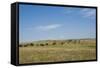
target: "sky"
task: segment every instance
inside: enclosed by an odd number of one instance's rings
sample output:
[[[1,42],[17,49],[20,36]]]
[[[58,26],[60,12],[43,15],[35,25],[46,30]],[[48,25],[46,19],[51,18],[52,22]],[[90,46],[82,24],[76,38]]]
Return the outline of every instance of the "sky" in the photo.
[[[28,42],[42,40],[55,40],[68,39],[72,39],[89,38],[95,38],[96,36],[96,10],[93,8],[87,8],[71,7],[65,7],[49,6],[33,5],[28,5],[20,4],[19,7],[19,37],[20,43],[23,42]]]

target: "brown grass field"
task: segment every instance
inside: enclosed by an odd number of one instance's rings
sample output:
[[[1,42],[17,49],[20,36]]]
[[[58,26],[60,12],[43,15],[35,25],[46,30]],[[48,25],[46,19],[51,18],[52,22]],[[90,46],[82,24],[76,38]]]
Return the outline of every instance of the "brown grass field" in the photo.
[[[37,41],[30,43],[20,44],[19,47],[19,64],[35,63],[40,63],[49,62],[53,62],[68,61],[73,61],[88,60],[95,60],[96,58],[96,41],[93,39],[82,39],[84,40],[80,39],[82,40],[47,40]]]

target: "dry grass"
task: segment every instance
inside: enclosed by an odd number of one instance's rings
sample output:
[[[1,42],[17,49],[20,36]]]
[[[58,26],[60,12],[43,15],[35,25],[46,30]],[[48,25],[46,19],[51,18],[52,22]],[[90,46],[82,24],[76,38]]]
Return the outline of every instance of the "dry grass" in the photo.
[[[66,43],[63,45],[59,44],[55,45],[43,46],[33,46],[23,47],[19,47],[19,62],[20,64],[31,63],[36,63],[43,62],[41,63],[45,62],[49,62],[64,61],[71,61],[86,60],[95,60],[96,58],[96,44],[94,43],[87,42],[89,43],[76,43],[78,44],[70,43],[71,44]]]

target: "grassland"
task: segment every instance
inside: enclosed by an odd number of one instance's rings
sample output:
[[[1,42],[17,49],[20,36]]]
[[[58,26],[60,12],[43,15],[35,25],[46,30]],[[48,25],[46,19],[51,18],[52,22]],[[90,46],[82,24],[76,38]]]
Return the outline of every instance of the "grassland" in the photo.
[[[83,39],[79,40],[45,40],[37,41],[29,43],[20,44],[19,47],[19,62],[20,64],[31,63],[37,63],[52,62],[67,61],[76,61],[80,60],[78,61],[83,60],[95,60],[96,58],[96,44],[95,39]]]

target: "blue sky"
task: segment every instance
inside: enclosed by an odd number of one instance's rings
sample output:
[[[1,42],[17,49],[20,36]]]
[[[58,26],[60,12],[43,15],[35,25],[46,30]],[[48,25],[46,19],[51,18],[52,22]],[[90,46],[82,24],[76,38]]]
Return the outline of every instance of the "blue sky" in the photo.
[[[93,9],[89,8],[81,8],[65,7],[56,7],[48,6],[32,5],[21,5],[20,3],[19,8],[19,38],[20,42],[28,42],[40,40],[53,40],[51,39],[55,40],[58,39],[56,40],[63,39],[71,39],[88,38],[95,38],[96,32],[95,34],[96,26],[96,15],[95,17],[96,10],[92,8]]]

